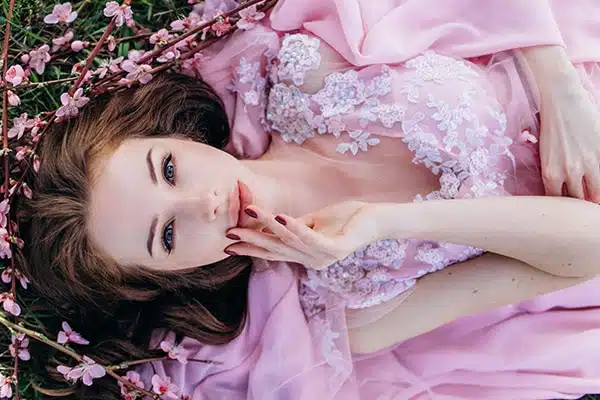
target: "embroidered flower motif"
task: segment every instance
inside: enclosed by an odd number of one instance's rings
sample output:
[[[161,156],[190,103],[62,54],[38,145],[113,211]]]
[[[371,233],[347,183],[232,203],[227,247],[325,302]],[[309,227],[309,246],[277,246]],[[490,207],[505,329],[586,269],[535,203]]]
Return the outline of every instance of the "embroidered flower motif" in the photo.
[[[55,5],[51,14],[45,15],[44,22],[48,24],[55,24],[59,23],[68,24],[74,21],[79,13],[72,11],[72,6],[70,2]]]
[[[82,345],[86,345],[90,342],[85,339],[78,333],[74,331],[66,321],[62,321],[62,330],[58,332],[57,342],[61,344],[66,344],[70,342]]]
[[[26,337],[26,335],[22,333],[13,334],[11,338],[11,343],[9,346],[9,351],[12,357],[18,358],[23,361],[27,361],[31,359],[31,356],[28,349],[29,342],[29,338]]]
[[[256,23],[265,17],[265,13],[257,11],[258,4],[253,5],[239,12],[240,19],[236,24],[238,28],[244,30],[248,30],[254,27]]]
[[[267,114],[267,118],[271,123],[271,128],[276,131],[280,132],[282,139],[287,143],[294,141],[296,144],[302,144],[306,139],[314,137],[314,131],[310,122],[313,115],[309,108],[309,97],[294,86],[288,86],[284,84],[278,83],[270,90]]]
[[[93,379],[100,378],[106,375],[106,370],[100,365],[93,360],[86,356],[83,356],[83,361],[78,365],[73,368],[62,365],[57,366],[57,371],[63,375],[67,381],[74,383],[81,379],[84,385],[89,386],[93,385]]]
[[[152,382],[153,392],[159,395],[165,399],[170,399],[177,400],[178,398],[177,391],[178,393],[179,389],[175,384],[171,383],[171,378],[167,377],[163,378],[156,374],[152,378]]]
[[[372,146],[376,145],[380,143],[380,139],[375,137],[370,137],[370,133],[358,130],[356,131],[350,131],[349,136],[354,140],[349,143],[340,143],[337,147],[337,151],[341,153],[345,153],[349,150],[355,156],[359,150],[364,151],[368,151],[368,146]]]
[[[18,64],[9,67],[5,75],[5,80],[10,83],[15,87],[19,85],[26,80],[26,76],[24,71],[22,67]]]
[[[79,87],[72,96],[66,92],[62,94],[60,98],[62,106],[56,111],[56,116],[61,119],[66,119],[77,116],[79,112],[79,108],[81,108],[89,102],[89,98],[83,96],[83,89]]]
[[[330,117],[341,114],[346,114],[352,112],[355,106],[361,104],[366,100],[365,87],[364,83],[358,79],[358,73],[354,70],[349,70],[343,73],[332,73],[326,76],[325,81],[325,86],[316,94],[312,96],[312,99],[321,106],[321,111],[324,117]]]
[[[286,35],[283,40],[278,56],[280,63],[278,67],[278,76],[281,81],[290,80],[296,85],[303,84],[306,73],[310,70],[314,70],[318,68],[321,62],[321,57],[319,51],[320,42],[319,39],[302,34],[296,34],[292,35]]]
[[[105,17],[114,18],[116,27],[122,26],[124,22],[130,27],[134,25],[133,14],[130,6],[124,4],[120,5],[115,1],[111,1],[106,4],[103,12]]]

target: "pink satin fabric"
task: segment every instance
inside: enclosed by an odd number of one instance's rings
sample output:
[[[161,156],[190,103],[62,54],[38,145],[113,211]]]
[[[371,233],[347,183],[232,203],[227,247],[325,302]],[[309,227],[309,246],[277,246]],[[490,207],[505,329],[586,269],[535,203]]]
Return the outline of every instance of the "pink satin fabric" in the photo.
[[[265,261],[257,260],[257,269],[250,281],[248,322],[242,335],[226,346],[206,346],[190,339],[183,340],[191,358],[217,360],[224,364],[210,365],[193,362],[183,365],[175,361],[147,364],[139,369],[146,382],[155,373],[169,375],[184,393],[194,399],[271,399],[275,400],[318,399],[535,399],[577,398],[586,393],[600,393],[600,279],[519,304],[464,318],[376,354],[353,358],[353,368],[338,379],[339,385],[333,388],[320,354],[322,343],[316,343],[299,304],[297,271],[283,262],[265,268]],[[228,150],[241,157],[256,158],[268,147],[269,138],[257,120],[258,109],[248,105],[226,88],[236,74],[233,66],[251,53],[268,49],[276,52],[283,32],[302,29],[326,42],[353,66],[400,63],[429,50],[467,59],[498,53],[492,64],[499,67],[489,73],[497,88],[514,80],[516,75],[532,84],[528,71],[516,71],[509,60],[505,65],[499,57],[506,50],[539,45],[565,45],[581,74],[582,80],[597,99],[600,88],[600,1],[578,0],[576,7],[562,0],[443,0],[282,0],[271,14],[270,22],[251,31],[237,34],[228,42],[212,50],[201,74],[222,96],[231,119],[234,134]],[[524,169],[518,170],[513,189],[525,194],[541,191],[534,150],[525,148],[515,153]],[[528,95],[514,85],[498,96],[507,96],[506,104],[511,104],[510,97],[531,96],[528,125],[534,124],[539,100],[534,85]]]

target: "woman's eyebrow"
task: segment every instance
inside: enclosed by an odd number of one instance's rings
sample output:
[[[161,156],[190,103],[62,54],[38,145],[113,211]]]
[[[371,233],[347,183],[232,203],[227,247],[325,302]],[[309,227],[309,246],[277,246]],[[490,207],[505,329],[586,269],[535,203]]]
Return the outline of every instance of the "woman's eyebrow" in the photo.
[[[150,226],[149,233],[147,239],[147,249],[149,254],[152,259],[153,257],[153,253],[152,251],[156,228],[158,220],[157,216],[154,216]]]
[[[152,155],[153,147],[151,147],[148,151],[146,157],[146,161],[150,175],[150,177],[154,185],[157,185],[157,178],[154,166],[152,160]]]

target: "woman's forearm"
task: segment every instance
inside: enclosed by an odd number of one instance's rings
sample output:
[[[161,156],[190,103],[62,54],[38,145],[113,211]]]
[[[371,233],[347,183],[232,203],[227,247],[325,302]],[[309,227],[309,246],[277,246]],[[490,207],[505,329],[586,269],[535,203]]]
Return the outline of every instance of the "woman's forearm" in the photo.
[[[520,56],[516,58],[520,64],[527,63],[526,67],[530,69],[534,77],[543,100],[544,93],[551,90],[555,86],[561,82],[569,82],[573,79],[578,79],[575,69],[570,60],[565,49],[560,46],[538,46],[520,49]]]
[[[377,223],[381,238],[411,238],[446,242],[471,246],[516,259],[552,274],[573,277],[594,276],[600,274],[600,207],[594,203],[569,198],[522,196],[507,196],[470,199],[428,201],[402,204],[398,203],[375,203],[371,211]]]
[[[368,317],[377,311],[371,309],[347,311],[353,321],[367,320],[364,324],[357,322],[358,327],[349,330],[351,350],[356,353],[372,353],[427,332],[462,317],[531,299],[539,295],[569,287],[583,282],[586,278],[569,278],[553,276],[519,261],[490,253],[425,276],[418,281],[416,288],[405,300],[397,299],[398,304],[389,312],[375,321],[370,321]]]

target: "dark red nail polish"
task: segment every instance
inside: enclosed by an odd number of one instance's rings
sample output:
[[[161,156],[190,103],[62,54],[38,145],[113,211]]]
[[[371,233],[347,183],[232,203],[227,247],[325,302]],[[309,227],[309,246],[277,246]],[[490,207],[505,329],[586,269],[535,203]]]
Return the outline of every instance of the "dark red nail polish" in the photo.
[[[232,240],[240,240],[240,237],[237,235],[232,233],[228,233],[227,235],[226,233],[226,237]]]
[[[237,254],[237,253],[231,250],[225,249],[227,250],[224,250],[225,253],[232,256],[236,256]]]
[[[277,222],[285,226],[287,223],[284,218],[280,216],[276,216],[275,219]]]
[[[246,214],[252,218],[257,218],[257,213],[254,211],[250,209],[246,209],[244,210]]]

